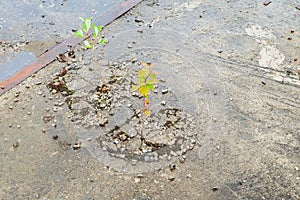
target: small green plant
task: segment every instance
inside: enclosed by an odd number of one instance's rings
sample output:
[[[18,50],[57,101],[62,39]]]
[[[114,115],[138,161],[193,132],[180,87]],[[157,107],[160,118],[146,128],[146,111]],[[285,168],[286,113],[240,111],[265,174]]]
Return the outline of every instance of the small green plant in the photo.
[[[154,84],[158,83],[158,81],[156,77],[156,74],[151,70],[154,66],[154,64],[148,64],[144,62],[140,62],[143,67],[143,69],[140,69],[138,72],[138,80],[137,84],[132,86],[132,90],[134,91],[138,91],[140,95],[142,95],[144,99],[144,106],[145,104],[144,112],[146,116],[149,116],[151,113],[149,109],[150,99],[149,100],[150,91],[152,91],[156,88],[154,88]]]
[[[78,18],[83,22],[83,28],[76,31],[74,34],[77,37],[86,39],[82,42],[84,42],[85,48],[90,49],[92,50],[92,54],[93,58],[99,69],[99,70],[101,77],[101,83],[100,88],[102,88],[103,87],[105,83],[104,76],[99,63],[97,59],[94,51],[96,43],[97,44],[103,44],[107,41],[105,39],[101,37],[99,33],[100,33],[103,28],[103,26],[98,26],[93,23],[92,22],[92,17],[85,19],[81,17]],[[89,32],[92,27],[93,33],[91,36],[89,36]]]

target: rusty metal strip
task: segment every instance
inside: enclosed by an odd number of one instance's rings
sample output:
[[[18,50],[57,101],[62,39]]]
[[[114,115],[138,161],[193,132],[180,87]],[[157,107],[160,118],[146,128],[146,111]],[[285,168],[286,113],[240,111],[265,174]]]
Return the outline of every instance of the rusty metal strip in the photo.
[[[5,80],[0,83],[0,95],[4,94],[4,93],[23,81],[24,80],[41,69],[49,64],[54,61],[58,54],[63,54],[66,52],[69,45],[74,46],[83,41],[83,39],[76,37],[72,35],[61,43],[56,46],[50,50],[42,54],[33,62],[17,73]],[[126,0],[113,8],[101,16],[94,18],[99,18],[94,22],[97,24],[103,25],[103,26],[107,25],[128,11],[143,0]]]

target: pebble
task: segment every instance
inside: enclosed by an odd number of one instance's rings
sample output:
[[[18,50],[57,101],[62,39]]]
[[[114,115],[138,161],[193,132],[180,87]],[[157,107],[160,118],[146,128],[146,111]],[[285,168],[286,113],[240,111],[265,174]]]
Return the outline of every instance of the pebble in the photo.
[[[186,174],[187,179],[188,178],[192,178],[192,175],[190,174]]]
[[[42,130],[42,133],[46,133],[46,129],[44,127]]]
[[[168,175],[168,180],[173,181],[175,180],[175,177],[170,175],[169,177]]]
[[[167,94],[168,93],[168,89],[164,89],[163,91],[162,89],[162,94]]]
[[[144,159],[147,163],[148,162],[150,161],[150,157],[149,156],[145,156]]]
[[[130,48],[134,47],[133,46],[130,42],[127,47]]]
[[[21,128],[21,126],[19,125],[15,126],[18,128]]]
[[[134,178],[135,183],[140,183],[141,179],[139,178]]]
[[[176,164],[170,164],[169,167],[171,171],[175,170],[176,168]]]
[[[1,86],[1,89],[5,89],[5,87],[3,86]]]
[[[164,106],[166,105],[166,101],[161,101],[160,104]]]
[[[142,174],[138,174],[137,177],[139,178],[143,178],[145,176]]]
[[[34,84],[38,85],[41,85],[42,83],[43,82],[39,81]]]

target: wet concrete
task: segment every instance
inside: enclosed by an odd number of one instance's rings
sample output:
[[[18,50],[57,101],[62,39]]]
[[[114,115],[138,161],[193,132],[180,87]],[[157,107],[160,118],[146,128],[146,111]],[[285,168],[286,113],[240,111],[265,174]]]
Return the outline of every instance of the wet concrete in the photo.
[[[32,61],[32,58],[24,57],[25,54],[31,54],[36,57],[48,50],[54,47],[57,43],[61,42],[69,36],[72,32],[72,30],[79,28],[81,25],[78,17],[100,16],[110,9],[114,5],[123,1],[116,0],[106,1],[84,1],[51,0],[47,1],[37,1],[33,2],[23,1],[3,1],[0,10],[1,15],[0,22],[0,72],[3,77],[11,76],[13,73],[17,72]],[[16,66],[15,63],[23,63],[20,65]]]
[[[96,66],[91,60],[91,52],[76,48],[76,61],[70,64],[55,62],[0,97],[1,150],[0,197],[4,199],[195,199],[299,199],[300,195],[299,118],[300,114],[299,99],[299,33],[300,11],[295,8],[296,4],[290,1],[272,2],[266,6],[263,2],[251,1],[191,1],[187,2],[179,0],[170,2],[147,0],[105,28],[103,33],[109,42],[96,50],[103,69],[115,62],[127,63],[144,61],[153,62],[165,84],[174,92],[177,105],[187,111],[196,113],[195,120],[198,124],[196,146],[185,155],[186,159],[174,158],[153,168],[145,162],[140,165],[132,166],[130,162],[125,162],[120,158],[110,157],[103,151],[88,143],[94,136],[102,133],[96,129],[95,133],[71,121],[74,112],[68,108],[65,95],[48,90],[47,85],[63,67],[68,67],[67,86],[75,91],[74,95],[77,99],[89,97],[91,91],[99,85],[100,77]]]

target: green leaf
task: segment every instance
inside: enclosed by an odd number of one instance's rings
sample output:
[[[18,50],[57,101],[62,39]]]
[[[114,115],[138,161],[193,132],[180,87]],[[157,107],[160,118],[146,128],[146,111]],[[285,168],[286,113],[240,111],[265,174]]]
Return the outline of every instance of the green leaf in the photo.
[[[97,42],[100,44],[105,44],[106,42],[107,41],[103,38],[102,38]]]
[[[88,17],[85,21],[84,19],[83,30],[87,33],[88,32],[91,26],[91,21],[92,17],[89,18]]]
[[[102,32],[101,31],[103,28],[103,26],[98,26],[98,32]]]
[[[81,29],[75,32],[74,33],[75,36],[77,37],[84,38],[84,35],[82,30]]]
[[[146,116],[150,116],[151,112],[147,109],[144,111],[144,113]]]
[[[151,90],[154,90],[154,88],[153,84],[146,84],[146,87]]]
[[[146,98],[147,98],[149,93],[149,89],[145,86],[141,86],[138,91],[139,91],[140,94]]]
[[[139,89],[140,87],[137,85],[133,85],[132,87],[132,91],[135,91]]]
[[[89,41],[88,40],[84,40],[86,41],[83,41],[86,49],[87,47],[88,49],[91,48],[92,48],[92,47]]]
[[[92,27],[94,31],[94,35],[93,33],[95,39],[96,38],[97,38],[99,31],[98,32],[98,27],[94,24],[92,24]]]
[[[138,77],[139,81],[144,82],[145,82],[146,76],[144,75],[146,75],[144,70],[139,70],[138,73]]]
[[[81,17],[78,18],[83,22],[85,22],[85,19]]]
[[[146,82],[148,83],[146,84],[153,84],[158,83],[158,80],[156,78],[156,74],[153,73],[151,74],[150,75]]]
[[[145,78],[146,78],[150,75],[150,71],[148,67],[147,69],[144,69],[145,73]]]

